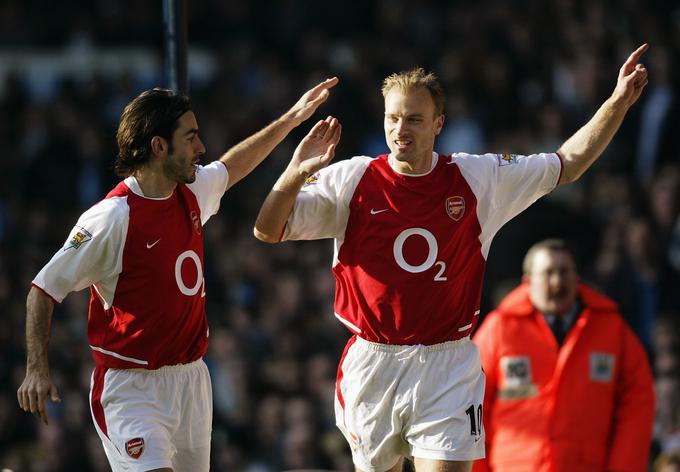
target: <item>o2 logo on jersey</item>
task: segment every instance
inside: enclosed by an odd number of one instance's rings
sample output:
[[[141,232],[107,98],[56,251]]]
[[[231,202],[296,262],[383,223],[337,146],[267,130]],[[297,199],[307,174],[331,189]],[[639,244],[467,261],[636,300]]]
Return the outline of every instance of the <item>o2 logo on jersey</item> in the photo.
[[[187,296],[193,296],[197,294],[199,290],[203,286],[201,297],[205,297],[204,280],[202,266],[200,259],[196,252],[192,250],[187,250],[178,256],[175,266],[175,276],[177,285],[181,293]],[[193,262],[196,267],[196,278],[195,282],[191,282],[187,285],[183,279],[182,272],[182,266],[185,260],[187,259]]]
[[[401,232],[395,240],[393,247],[393,252],[395,260],[399,266],[406,271],[412,273],[420,273],[426,271],[435,265],[439,267],[439,271],[434,277],[433,281],[447,281],[447,277],[444,275],[446,268],[445,262],[436,260],[438,255],[438,244],[434,235],[429,231],[423,228],[410,228]],[[415,236],[424,238],[428,246],[428,255],[424,262],[419,265],[412,265],[407,262],[404,257],[403,250],[404,245],[407,239]]]

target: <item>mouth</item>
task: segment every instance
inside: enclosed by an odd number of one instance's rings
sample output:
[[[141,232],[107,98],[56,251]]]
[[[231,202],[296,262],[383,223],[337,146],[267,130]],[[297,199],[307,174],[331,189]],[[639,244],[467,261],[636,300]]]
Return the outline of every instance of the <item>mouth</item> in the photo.
[[[403,150],[407,149],[412,143],[412,140],[406,139],[398,139],[394,141],[394,143],[398,150]]]

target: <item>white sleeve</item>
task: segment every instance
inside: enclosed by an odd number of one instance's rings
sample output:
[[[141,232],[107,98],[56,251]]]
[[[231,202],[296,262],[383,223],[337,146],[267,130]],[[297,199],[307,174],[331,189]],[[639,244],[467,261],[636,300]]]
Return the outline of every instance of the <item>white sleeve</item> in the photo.
[[[483,255],[487,256],[491,241],[499,229],[512,218],[527,208],[542,196],[553,190],[558,184],[562,168],[561,158],[556,153],[545,153],[525,156],[508,154],[495,154],[473,155],[461,153],[452,157],[477,198],[477,214],[482,230],[480,237]]]
[[[349,215],[349,205],[355,190],[364,172],[372,158],[365,156],[360,156],[335,163],[321,170],[308,178],[297,197],[294,207],[289,217],[281,240],[307,240],[327,238],[343,239]]]
[[[227,188],[229,177],[226,165],[217,160],[205,166],[198,166],[196,172],[196,180],[187,186],[196,196],[201,212],[201,223],[204,225],[212,215],[216,214],[220,206],[220,201]]]
[[[62,301],[69,292],[78,291],[111,278],[116,278],[122,269],[122,256],[128,229],[129,213],[126,197],[114,197],[103,200],[82,214],[63,246],[42,269],[34,279],[33,284],[40,288],[58,302]]]

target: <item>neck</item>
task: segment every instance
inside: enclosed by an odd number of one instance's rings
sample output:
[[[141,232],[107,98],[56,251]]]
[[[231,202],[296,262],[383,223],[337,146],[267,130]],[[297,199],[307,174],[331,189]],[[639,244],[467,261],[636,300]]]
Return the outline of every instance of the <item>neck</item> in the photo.
[[[133,174],[140,188],[146,197],[155,198],[164,198],[170,196],[174,190],[177,184],[169,180],[162,171],[147,167],[137,171]]]
[[[401,174],[414,175],[424,174],[430,171],[432,166],[432,151],[416,157],[410,161],[401,161],[391,156],[390,159],[392,165],[395,170]]]

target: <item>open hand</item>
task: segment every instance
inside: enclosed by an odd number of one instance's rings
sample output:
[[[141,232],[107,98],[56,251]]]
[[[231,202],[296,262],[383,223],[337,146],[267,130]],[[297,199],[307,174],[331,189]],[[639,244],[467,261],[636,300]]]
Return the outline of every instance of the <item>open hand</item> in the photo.
[[[342,129],[341,125],[337,119],[329,116],[326,120],[320,120],[303,139],[297,147],[294,153],[291,165],[296,167],[298,174],[309,175],[327,166],[334,156],[336,147],[339,142]]]
[[[622,66],[619,72],[616,88],[613,93],[613,98],[623,101],[627,106],[631,106],[637,101],[648,82],[648,76],[646,68],[642,64],[638,64],[638,61],[642,55],[650,46],[646,43],[633,52]]]
[[[329,90],[336,85],[340,81],[336,76],[320,83],[305,93],[301,97],[285,115],[289,119],[293,121],[296,126],[309,118],[316,110],[320,104],[326,101],[330,94]]]

